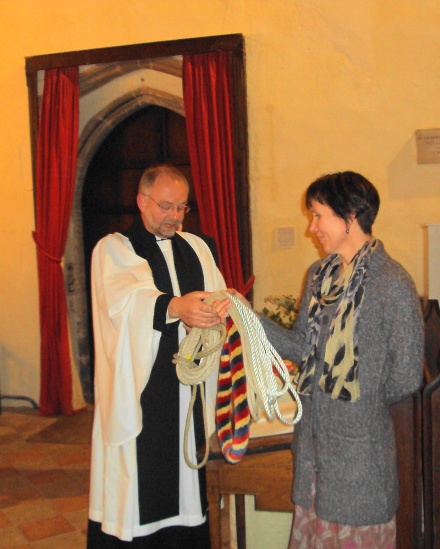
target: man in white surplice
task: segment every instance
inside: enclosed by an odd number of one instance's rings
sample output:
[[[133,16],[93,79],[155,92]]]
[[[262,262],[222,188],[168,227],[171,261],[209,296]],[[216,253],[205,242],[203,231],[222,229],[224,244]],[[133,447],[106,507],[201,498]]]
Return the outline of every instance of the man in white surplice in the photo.
[[[209,530],[207,525],[204,474],[187,466],[183,457],[183,436],[191,389],[178,381],[172,359],[188,327],[210,328],[223,321],[230,301],[225,300],[212,307],[203,301],[211,292],[225,289],[225,283],[205,242],[197,236],[177,230],[188,210],[188,183],[179,171],[169,166],[159,166],[145,171],[141,179],[137,199],[140,214],[128,231],[108,235],[98,242],[92,257],[92,293],[95,346],[95,417],[93,430],[88,549],[132,546],[137,548],[174,547],[206,549],[209,545]],[[213,433],[217,374],[215,370],[205,383],[209,433]],[[189,439],[191,460],[195,461],[201,411],[197,404]]]

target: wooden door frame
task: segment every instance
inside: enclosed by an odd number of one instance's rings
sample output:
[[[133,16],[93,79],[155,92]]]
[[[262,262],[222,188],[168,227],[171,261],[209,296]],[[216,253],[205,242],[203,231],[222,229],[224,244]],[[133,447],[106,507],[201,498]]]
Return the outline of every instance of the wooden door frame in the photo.
[[[232,113],[234,125],[234,157],[236,180],[237,215],[244,281],[253,274],[252,261],[252,246],[250,208],[249,164],[248,154],[247,109],[244,36],[239,34],[213,36],[147,43],[34,56],[25,58],[25,66],[28,89],[33,180],[35,189],[36,157],[39,114],[38,81],[38,72],[46,69],[100,64],[178,56],[185,54],[207,53],[219,51],[228,51],[232,53],[233,89]]]

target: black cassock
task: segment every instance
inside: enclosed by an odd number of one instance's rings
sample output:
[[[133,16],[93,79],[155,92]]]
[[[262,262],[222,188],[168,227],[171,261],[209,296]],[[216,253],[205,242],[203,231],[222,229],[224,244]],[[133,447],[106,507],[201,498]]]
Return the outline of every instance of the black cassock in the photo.
[[[146,230],[139,216],[133,225],[124,234],[130,241],[136,253],[147,261],[152,271],[155,285],[163,293],[156,301],[153,328],[162,333],[156,358],[148,383],[141,396],[141,403],[143,414],[143,428],[137,439],[137,450],[139,483],[140,525],[179,515],[179,382],[172,359],[179,347],[178,336],[178,322],[166,324],[165,321],[168,305],[173,296],[172,284],[166,261],[154,235]],[[194,291],[204,290],[204,280],[202,266],[194,250],[183,238],[177,234],[172,239],[172,245],[175,267],[181,295]],[[197,446],[203,442],[204,430],[199,394],[195,408],[195,429]],[[199,475],[201,492],[202,512],[207,508],[204,470]]]

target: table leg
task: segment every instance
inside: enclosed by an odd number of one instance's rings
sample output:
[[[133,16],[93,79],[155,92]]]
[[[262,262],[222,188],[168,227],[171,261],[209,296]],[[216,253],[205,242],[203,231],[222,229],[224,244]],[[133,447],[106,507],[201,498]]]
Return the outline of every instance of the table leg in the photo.
[[[209,519],[210,531],[211,549],[221,549],[222,542],[221,539],[221,497],[219,489],[219,484],[218,471],[214,468],[210,468],[209,465],[206,469],[207,488],[207,497],[209,509]]]
[[[246,549],[246,530],[245,507],[245,494],[236,494],[235,497],[236,519],[237,539],[237,549]]]

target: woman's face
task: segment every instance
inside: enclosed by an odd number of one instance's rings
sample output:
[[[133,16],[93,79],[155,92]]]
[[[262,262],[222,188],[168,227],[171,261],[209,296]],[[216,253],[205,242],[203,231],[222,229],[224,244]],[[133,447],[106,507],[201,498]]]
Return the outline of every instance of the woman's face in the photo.
[[[316,236],[325,254],[337,254],[344,255],[344,251],[347,247],[349,235],[346,233],[347,227],[347,223],[335,214],[333,210],[328,206],[316,201],[312,201],[311,206],[309,210],[312,216],[312,219],[309,227],[309,231]]]

